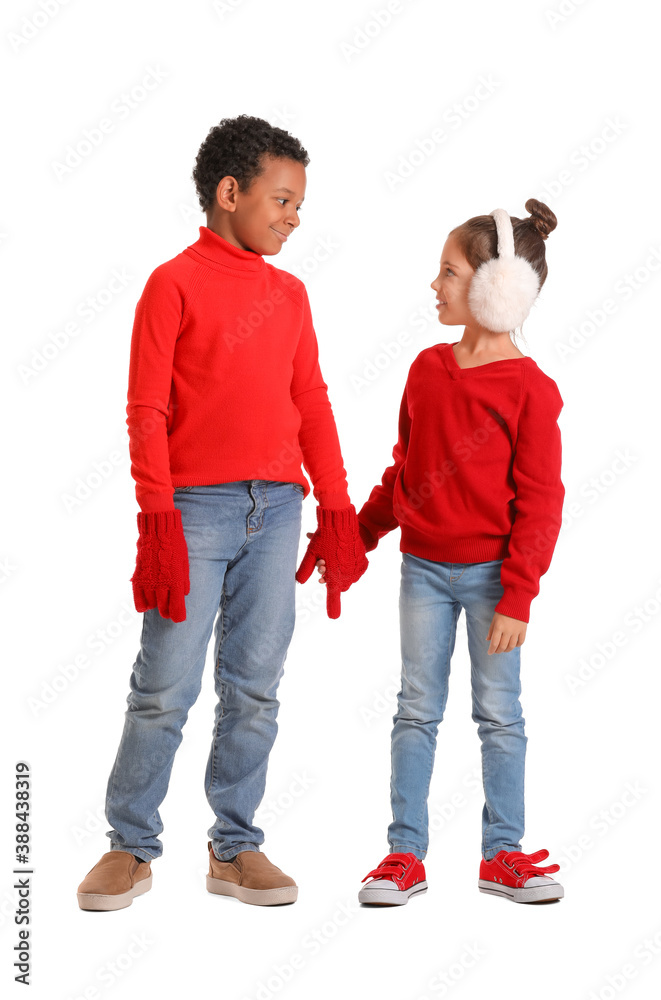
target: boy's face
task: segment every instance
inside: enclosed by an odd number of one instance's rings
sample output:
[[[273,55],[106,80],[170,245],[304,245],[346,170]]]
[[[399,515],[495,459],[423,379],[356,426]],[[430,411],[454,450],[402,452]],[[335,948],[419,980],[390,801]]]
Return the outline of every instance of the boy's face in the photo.
[[[212,209],[207,215],[207,226],[235,246],[263,255],[277,255],[286,240],[300,223],[298,211],[304,199],[306,183],[305,167],[300,163],[287,158],[274,158],[264,154],[262,161],[265,169],[250,185],[246,191],[240,192],[236,179],[230,176],[222,178],[217,187],[216,200]]]

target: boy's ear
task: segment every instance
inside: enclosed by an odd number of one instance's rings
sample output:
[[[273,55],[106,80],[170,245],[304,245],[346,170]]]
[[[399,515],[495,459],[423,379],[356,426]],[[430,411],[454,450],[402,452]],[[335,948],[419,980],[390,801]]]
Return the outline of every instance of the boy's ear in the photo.
[[[220,179],[216,189],[216,202],[219,207],[226,211],[232,212],[236,210],[236,196],[239,190],[239,186],[237,181],[232,175],[228,175]]]

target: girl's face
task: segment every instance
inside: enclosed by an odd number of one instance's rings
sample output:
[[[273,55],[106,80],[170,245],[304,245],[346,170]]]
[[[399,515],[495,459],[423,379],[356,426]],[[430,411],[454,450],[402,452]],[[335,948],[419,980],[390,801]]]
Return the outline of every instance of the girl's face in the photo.
[[[431,284],[431,288],[436,292],[438,317],[440,322],[445,325],[475,325],[475,321],[470,312],[468,304],[468,292],[472,278],[475,272],[466,259],[454,238],[450,236],[443,247],[439,274]]]

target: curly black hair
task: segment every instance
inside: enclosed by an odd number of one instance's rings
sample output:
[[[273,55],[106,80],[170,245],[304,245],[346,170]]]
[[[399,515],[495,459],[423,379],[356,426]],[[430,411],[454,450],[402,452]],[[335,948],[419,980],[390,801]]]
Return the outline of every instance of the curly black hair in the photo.
[[[224,176],[232,176],[237,180],[240,191],[245,191],[256,177],[262,173],[265,167],[263,153],[278,158],[287,158],[302,163],[305,168],[309,162],[309,155],[299,141],[288,132],[272,125],[264,119],[243,114],[233,118],[225,118],[212,128],[198,151],[192,176],[202,211],[208,212],[214,203],[218,184]]]

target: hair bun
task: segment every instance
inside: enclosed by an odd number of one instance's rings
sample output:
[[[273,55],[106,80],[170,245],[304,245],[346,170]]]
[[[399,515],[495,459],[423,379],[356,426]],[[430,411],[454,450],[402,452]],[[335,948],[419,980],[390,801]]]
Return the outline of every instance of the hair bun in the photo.
[[[525,208],[530,214],[529,221],[545,241],[548,236],[557,226],[557,218],[548,206],[538,200],[530,198],[525,204]]]

